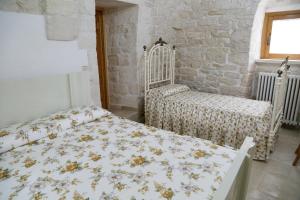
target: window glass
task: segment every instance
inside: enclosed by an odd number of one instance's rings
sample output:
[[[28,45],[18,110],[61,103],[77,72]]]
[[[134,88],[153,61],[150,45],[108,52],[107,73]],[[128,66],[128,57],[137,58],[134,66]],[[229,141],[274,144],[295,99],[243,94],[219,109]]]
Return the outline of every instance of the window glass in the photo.
[[[300,18],[294,18],[296,19],[273,20],[272,24],[272,28],[270,44],[270,48],[269,52],[272,54],[300,54]]]

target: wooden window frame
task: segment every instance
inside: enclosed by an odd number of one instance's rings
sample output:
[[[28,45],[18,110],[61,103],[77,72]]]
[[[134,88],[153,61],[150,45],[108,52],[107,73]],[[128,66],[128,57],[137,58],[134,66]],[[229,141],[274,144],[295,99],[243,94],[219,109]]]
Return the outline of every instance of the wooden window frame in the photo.
[[[272,25],[273,20],[277,20],[290,19],[300,18],[300,10],[294,10],[292,11],[274,12],[266,13],[265,16],[262,39],[261,46],[261,58],[264,59],[282,59],[288,56],[289,56],[289,59],[300,60],[300,54],[272,54],[269,52],[270,48],[270,41],[271,37]]]

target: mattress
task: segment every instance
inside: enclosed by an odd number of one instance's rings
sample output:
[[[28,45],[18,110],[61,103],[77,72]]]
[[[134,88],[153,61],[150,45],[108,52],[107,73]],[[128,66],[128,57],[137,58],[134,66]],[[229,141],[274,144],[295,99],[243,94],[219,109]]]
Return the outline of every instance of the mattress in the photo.
[[[237,154],[233,149],[216,145],[209,141],[188,136],[181,136],[173,133],[120,118],[112,114],[105,114],[94,120],[85,120],[83,124],[72,118],[70,128],[64,123],[47,130],[48,134],[40,138],[34,137],[27,137],[28,143],[13,147],[0,155],[0,199],[128,199],[210,199],[219,186]],[[64,114],[57,115],[52,119],[65,119]],[[33,129],[37,133],[41,134],[42,127]],[[1,140],[8,136],[2,132]],[[50,125],[44,119],[42,124]],[[75,115],[80,114],[76,111],[71,113]],[[17,137],[18,133],[9,133]],[[59,132],[54,133],[59,126]],[[90,115],[86,111],[84,115]]]
[[[272,105],[268,102],[259,101],[237,97],[215,94],[192,91],[186,86],[173,84],[150,90],[146,97],[146,109],[145,114],[146,124],[174,132],[181,135],[188,135],[210,140],[220,145],[227,145],[236,148],[240,148],[246,136],[253,137],[256,144],[254,158],[260,160],[266,160],[274,147],[275,139],[270,136],[271,117],[272,111]]]

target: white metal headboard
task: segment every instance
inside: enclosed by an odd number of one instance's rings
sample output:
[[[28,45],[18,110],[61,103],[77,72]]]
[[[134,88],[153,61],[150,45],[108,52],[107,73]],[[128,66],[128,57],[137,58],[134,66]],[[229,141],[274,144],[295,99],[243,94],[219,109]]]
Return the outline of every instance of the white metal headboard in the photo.
[[[32,120],[52,113],[61,110],[76,106],[87,105],[91,104],[91,100],[88,71],[67,74],[50,76],[21,80],[0,80],[0,128],[16,123]]]
[[[286,93],[288,78],[288,71],[290,67],[290,65],[288,65],[288,56],[282,63],[278,71],[277,70],[278,76],[276,77],[275,84],[274,96],[273,99],[274,99],[272,116],[271,129],[271,134],[274,135],[277,131],[281,123],[283,112],[284,105]]]
[[[151,49],[147,53],[147,48],[145,45],[144,48],[145,68],[144,72],[145,76],[145,94],[153,87],[156,85],[163,84],[163,83],[170,84],[174,84],[175,74],[175,46],[172,47],[162,40],[162,38],[158,38],[160,39],[153,45]]]

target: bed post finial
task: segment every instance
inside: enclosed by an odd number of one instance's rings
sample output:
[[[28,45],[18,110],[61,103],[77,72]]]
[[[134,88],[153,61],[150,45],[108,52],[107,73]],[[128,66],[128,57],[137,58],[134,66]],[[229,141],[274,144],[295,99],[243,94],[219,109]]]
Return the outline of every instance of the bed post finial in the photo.
[[[288,55],[282,63],[281,63],[280,67],[277,72],[278,73],[278,77],[282,77],[280,76],[284,73],[282,72],[285,71],[289,70],[290,66],[289,64],[288,66],[289,57]]]
[[[163,46],[168,43],[164,41],[163,41],[161,37],[160,37],[158,41],[155,42],[155,45],[160,44],[160,46]]]
[[[283,73],[282,70],[279,69],[277,72],[278,73],[278,77],[281,77],[282,73]]]
[[[147,49],[147,46],[145,44],[143,47],[144,51],[148,50]]]

